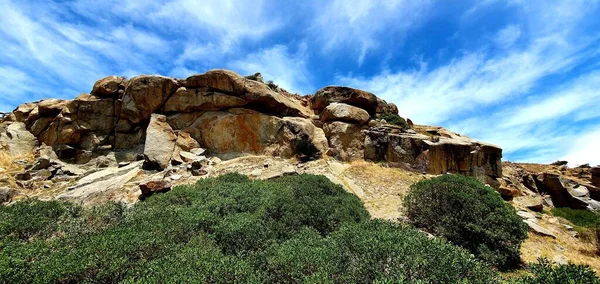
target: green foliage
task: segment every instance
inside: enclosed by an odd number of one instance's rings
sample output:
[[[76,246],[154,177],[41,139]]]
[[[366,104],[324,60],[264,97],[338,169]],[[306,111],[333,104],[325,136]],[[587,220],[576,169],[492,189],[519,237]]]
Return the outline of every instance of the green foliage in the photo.
[[[304,175],[284,177],[268,181],[250,181],[247,177],[236,174],[229,174],[216,178],[204,179],[193,185],[176,187],[168,193],[155,195],[130,208],[115,203],[89,209],[84,209],[57,202],[26,201],[1,209],[3,233],[0,237],[0,279],[5,282],[62,283],[90,282],[111,283],[176,283],[192,281],[202,283],[382,283],[423,282],[448,283],[465,282],[488,283],[496,281],[496,273],[461,249],[443,240],[430,239],[417,230],[386,221],[372,220],[358,198],[321,176]],[[22,212],[29,212],[26,218],[41,218],[34,227],[19,219]],[[21,238],[17,232],[23,231],[38,238]],[[42,235],[41,231],[53,233]]]
[[[408,218],[413,221],[416,226],[424,228],[435,235],[443,237],[453,243],[466,249],[479,258],[501,269],[510,268],[520,263],[519,249],[521,244],[527,236],[527,227],[518,216],[512,206],[504,202],[500,196],[493,189],[482,184],[473,178],[456,175],[444,175],[439,177],[419,182],[412,186],[404,200],[404,206]]]
[[[396,114],[388,113],[384,113],[379,116],[379,119],[383,119],[384,120],[388,123],[394,125],[399,126],[405,129],[409,128],[409,127],[405,119]]]
[[[32,199],[28,199],[17,203],[11,206],[0,206],[0,238],[17,238],[23,240],[27,240],[37,237],[47,237],[52,235],[58,227],[58,223],[62,216],[67,215],[79,215],[80,209],[67,203],[56,201],[51,201],[45,202]]]
[[[569,208],[563,207],[565,208],[555,208],[551,210],[551,213],[556,216],[565,218],[572,223],[577,226],[588,228],[594,228],[600,221],[600,217],[597,213],[587,210],[581,210]]]
[[[531,265],[530,270],[531,274],[511,281],[512,283],[525,284],[541,284],[588,283],[592,284],[596,283],[600,283],[600,279],[589,266],[569,264],[567,265],[563,265],[553,266],[549,260],[544,258],[538,259],[538,263]]]

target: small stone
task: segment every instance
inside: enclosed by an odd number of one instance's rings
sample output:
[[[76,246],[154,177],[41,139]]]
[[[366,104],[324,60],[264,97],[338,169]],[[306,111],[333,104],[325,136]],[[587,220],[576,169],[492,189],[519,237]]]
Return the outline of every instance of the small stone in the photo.
[[[10,202],[16,193],[15,191],[9,188],[3,187],[4,188],[0,188],[0,204],[6,203]]]
[[[37,159],[33,165],[32,164],[31,170],[38,170],[47,169],[52,166],[52,162],[49,158],[43,157],[41,157]]]
[[[557,255],[553,257],[553,262],[554,262],[558,265],[568,265],[568,259],[563,255]]]
[[[194,148],[189,151],[189,152],[197,156],[199,156],[203,155],[206,151],[205,149],[201,148]]]
[[[562,226],[566,227],[564,228],[570,231],[574,229],[573,226],[572,226],[565,224]]]
[[[181,159],[185,162],[189,162],[188,163],[196,161],[198,158],[199,160],[199,156],[190,152],[185,151],[181,151],[180,154]]]
[[[201,169],[193,169],[195,170],[191,170],[193,171],[191,172],[193,176],[203,176],[208,174],[209,173],[205,170]]]
[[[180,175],[176,174],[178,175],[172,175],[171,174],[170,179],[175,181],[178,180],[179,180],[184,176]]]
[[[129,162],[121,162],[117,164],[119,165],[118,166],[119,168],[127,166],[131,163]]]
[[[220,158],[216,157],[211,157],[210,160],[212,163],[213,164],[218,164],[222,162],[222,160]]]
[[[3,168],[0,168],[0,173],[5,172],[3,171],[7,171]]]
[[[257,169],[253,170],[250,174],[251,177],[255,177],[256,178],[261,176],[262,172],[262,170],[260,169]]]
[[[154,193],[159,192],[165,192],[170,190],[172,186],[172,185],[169,181],[165,180],[152,180],[139,184],[139,187],[142,193],[142,196],[148,196]]]
[[[517,214],[519,216],[523,219],[525,220],[530,219],[536,219],[536,216],[533,214],[529,212],[525,211],[518,211]]]
[[[15,179],[19,181],[27,181],[31,179],[32,177],[31,173],[29,172],[22,172],[24,173],[19,173],[15,175]]]
[[[210,163],[210,161],[206,159],[202,159],[200,160],[196,160],[191,163],[191,169],[194,170],[198,170],[203,168],[209,165]]]

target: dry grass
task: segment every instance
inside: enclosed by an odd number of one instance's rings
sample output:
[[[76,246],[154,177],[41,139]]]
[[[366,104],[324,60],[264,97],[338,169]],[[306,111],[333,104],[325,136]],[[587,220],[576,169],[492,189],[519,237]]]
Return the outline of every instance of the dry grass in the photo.
[[[23,156],[17,156],[19,157],[12,156],[7,152],[3,150],[0,150],[0,168],[3,170],[0,170],[0,186],[7,186],[20,192],[21,187],[17,183],[14,177],[15,174],[23,171],[24,169],[22,165],[15,163],[16,160],[25,160],[29,162],[33,161],[34,159],[33,155]]]
[[[579,238],[572,237],[562,224],[569,224],[569,222],[561,218],[552,217],[544,214],[540,224],[555,233],[556,239],[535,234],[529,232],[529,237],[523,244],[521,250],[522,259],[526,262],[536,262],[538,257],[545,257],[552,261],[557,257],[563,256],[568,262],[576,264],[583,264],[588,265],[598,273],[600,272],[600,258],[596,253],[596,248],[593,240],[587,240],[581,237]]]
[[[389,168],[382,165],[363,161],[358,161],[352,163],[348,169],[344,172],[343,176],[362,190],[362,196],[360,196],[366,207],[373,217],[392,220],[397,219],[401,214],[402,201],[410,186],[426,177],[421,174],[412,172],[397,168]]]

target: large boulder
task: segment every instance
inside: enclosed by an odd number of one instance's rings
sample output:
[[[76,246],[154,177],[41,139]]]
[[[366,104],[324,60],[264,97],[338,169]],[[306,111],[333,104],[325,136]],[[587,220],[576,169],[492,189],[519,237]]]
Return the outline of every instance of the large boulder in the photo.
[[[31,112],[37,107],[37,103],[24,103],[26,104],[19,105],[10,115],[8,120],[10,121],[21,122],[25,121],[28,117]]]
[[[119,94],[123,93],[125,89],[126,80],[124,77],[114,76],[109,76],[99,80],[95,83],[91,92],[92,96],[100,98],[118,98]]]
[[[177,87],[177,83],[174,79],[162,76],[154,76],[145,75],[135,77],[128,81],[122,101],[122,107],[121,116],[134,123],[140,123],[149,119],[151,115],[163,107],[168,97],[176,91]]]
[[[163,169],[167,168],[170,164],[171,159],[175,150],[177,136],[168,123],[166,118],[164,115],[156,114],[152,114],[150,120],[146,133],[146,138],[144,148],[144,154],[146,162],[145,165],[148,168]]]
[[[112,138],[112,132],[117,120],[115,101],[110,99],[93,99],[91,100],[72,100],[66,102],[60,114],[56,116],[48,126],[38,136],[40,142],[50,146],[56,147],[60,145],[68,146],[67,148],[81,149],[88,151],[93,151],[97,150],[101,147],[111,148],[113,143]],[[36,123],[41,122],[40,130],[48,121],[41,118]],[[39,131],[38,127],[34,123],[31,128],[32,130]],[[58,153],[61,158],[66,159],[77,158],[60,155],[62,154]]]
[[[331,103],[326,107],[320,115],[321,121],[325,122],[334,121],[339,121],[353,123],[361,125],[366,123],[370,118],[368,113],[363,109],[346,104],[342,103]]]
[[[365,135],[360,127],[350,123],[335,121],[330,123],[326,123],[323,128],[324,131],[329,142],[330,147],[334,149],[334,157],[342,161],[350,161],[359,160],[364,158],[364,145]]]
[[[32,154],[38,142],[35,136],[32,135],[26,128],[25,124],[22,122],[13,122],[9,124],[3,124],[0,128],[0,149],[8,152],[12,156],[18,157],[19,156],[26,156]]]
[[[590,198],[590,191],[585,187],[572,180],[564,178],[558,173],[547,172],[538,177],[540,190],[549,194],[555,207],[569,207],[575,209],[589,209],[593,210],[600,209],[600,202]]]
[[[347,87],[335,86],[328,86],[317,91],[311,100],[312,107],[318,114],[331,103],[343,103],[355,106],[366,110],[371,116],[375,116],[378,105],[377,97],[372,93],[357,89]]]
[[[190,76],[185,81],[185,86],[189,89],[198,89],[203,92],[216,92],[241,98],[248,102],[246,108],[254,109],[264,113],[273,114],[283,116],[292,116],[311,117],[311,112],[295,99],[278,93],[272,90],[266,84],[256,81],[247,79],[234,72],[226,70],[212,70],[203,74]]]
[[[248,103],[245,99],[235,96],[225,94],[218,92],[210,92],[202,91],[199,89],[187,89],[184,87],[180,87],[167,101],[163,110],[168,113],[175,112],[193,112],[211,110],[218,110],[236,107],[240,107],[245,105]]]

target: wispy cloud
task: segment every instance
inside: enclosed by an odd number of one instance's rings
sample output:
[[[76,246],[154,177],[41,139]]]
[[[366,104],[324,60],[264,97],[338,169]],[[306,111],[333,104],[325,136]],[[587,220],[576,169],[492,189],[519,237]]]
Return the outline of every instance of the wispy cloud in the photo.
[[[384,32],[388,36],[392,35],[396,44],[401,44],[406,32],[414,26],[422,22],[426,10],[430,8],[432,1],[394,0],[375,0],[371,1],[341,0],[326,2],[322,8],[319,4],[314,8],[319,10],[319,15],[313,23],[311,29],[317,39],[324,44],[324,52],[330,53],[334,49],[341,46],[357,55],[357,62],[361,65],[370,51],[377,49],[385,38],[380,37]]]

